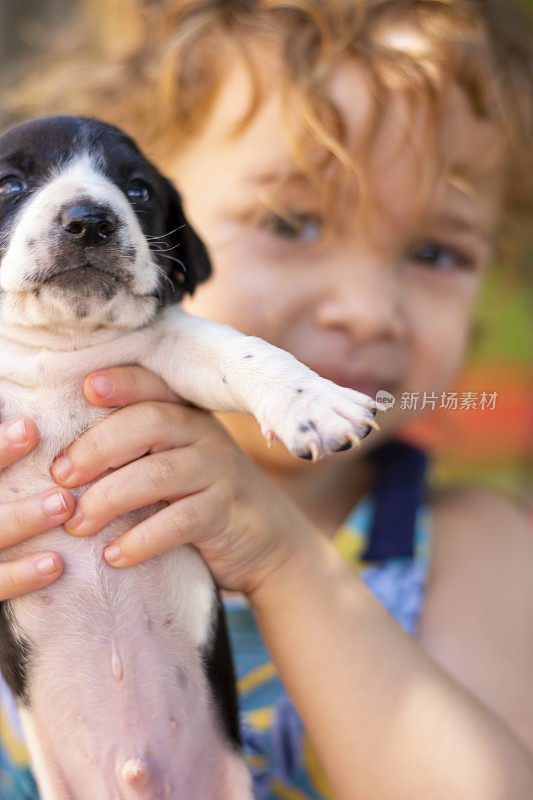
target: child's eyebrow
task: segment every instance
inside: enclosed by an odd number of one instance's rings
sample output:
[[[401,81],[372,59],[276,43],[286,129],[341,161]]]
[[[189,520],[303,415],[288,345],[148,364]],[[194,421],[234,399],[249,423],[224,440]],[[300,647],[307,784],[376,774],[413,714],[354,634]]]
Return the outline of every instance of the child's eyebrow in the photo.
[[[472,234],[489,241],[493,238],[493,232],[485,220],[471,217],[465,214],[458,213],[451,211],[444,211],[436,214],[433,218],[433,222],[444,227],[455,229],[463,233]]]
[[[274,184],[283,185],[289,184],[296,185],[309,186],[309,178],[303,172],[296,170],[288,170],[285,172],[281,170],[269,170],[271,171],[248,175],[247,183],[257,186],[276,185]]]

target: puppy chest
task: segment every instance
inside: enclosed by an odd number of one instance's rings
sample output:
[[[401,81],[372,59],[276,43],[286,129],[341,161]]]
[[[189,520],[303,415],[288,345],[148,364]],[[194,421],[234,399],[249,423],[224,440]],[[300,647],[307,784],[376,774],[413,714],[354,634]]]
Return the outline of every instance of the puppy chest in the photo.
[[[31,417],[35,422],[39,431],[39,442],[31,457],[25,459],[21,466],[28,466],[28,462],[33,460],[33,468],[38,468],[40,459],[50,462],[58,452],[66,447],[83,432],[109,414],[111,410],[98,408],[90,404],[83,395],[81,387],[75,384],[63,385],[49,385],[34,389],[19,386],[0,380],[0,416],[3,423],[21,416]]]

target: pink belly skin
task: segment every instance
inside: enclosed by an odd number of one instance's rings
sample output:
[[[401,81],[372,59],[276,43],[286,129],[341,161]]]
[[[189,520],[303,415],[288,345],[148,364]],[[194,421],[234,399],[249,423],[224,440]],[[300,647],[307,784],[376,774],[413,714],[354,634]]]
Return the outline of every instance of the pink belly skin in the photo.
[[[211,579],[200,557],[190,548],[183,548],[134,568],[118,571],[106,565],[101,556],[104,543],[132,524],[124,517],[93,538],[78,540],[59,530],[40,539],[39,545],[60,552],[65,562],[65,572],[57,584],[12,602],[11,612],[15,633],[30,641],[30,655],[27,667],[28,707],[19,707],[43,800],[251,800],[250,779],[241,755],[228,739],[221,724],[204,671],[201,650],[210,638],[215,596]]]

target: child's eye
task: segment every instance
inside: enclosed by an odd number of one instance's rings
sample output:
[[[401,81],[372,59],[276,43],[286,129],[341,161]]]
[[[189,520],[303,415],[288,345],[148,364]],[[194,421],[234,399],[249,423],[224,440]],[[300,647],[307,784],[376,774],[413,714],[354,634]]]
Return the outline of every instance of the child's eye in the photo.
[[[262,227],[275,235],[285,239],[302,242],[306,244],[312,244],[318,242],[322,235],[322,224],[320,220],[316,215],[304,213],[296,213],[286,217],[274,214],[271,214],[262,221]]]
[[[474,267],[473,259],[458,250],[454,248],[431,241],[427,241],[422,243],[418,246],[410,253],[409,257],[412,262],[441,271],[447,271],[459,269],[470,269]]]

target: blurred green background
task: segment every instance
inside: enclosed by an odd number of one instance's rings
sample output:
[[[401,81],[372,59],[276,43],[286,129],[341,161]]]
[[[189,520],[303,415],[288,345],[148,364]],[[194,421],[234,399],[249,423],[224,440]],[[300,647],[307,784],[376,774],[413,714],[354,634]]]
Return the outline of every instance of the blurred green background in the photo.
[[[506,492],[520,501],[533,512],[532,494],[533,480],[533,363],[532,354],[533,332],[533,251],[525,244],[512,262],[501,261],[495,264],[482,292],[476,315],[478,333],[466,365],[453,388],[459,391],[498,393],[495,409],[442,412],[432,413],[408,430],[409,437],[430,447],[436,455],[433,480],[440,485],[461,481],[481,483]]]

